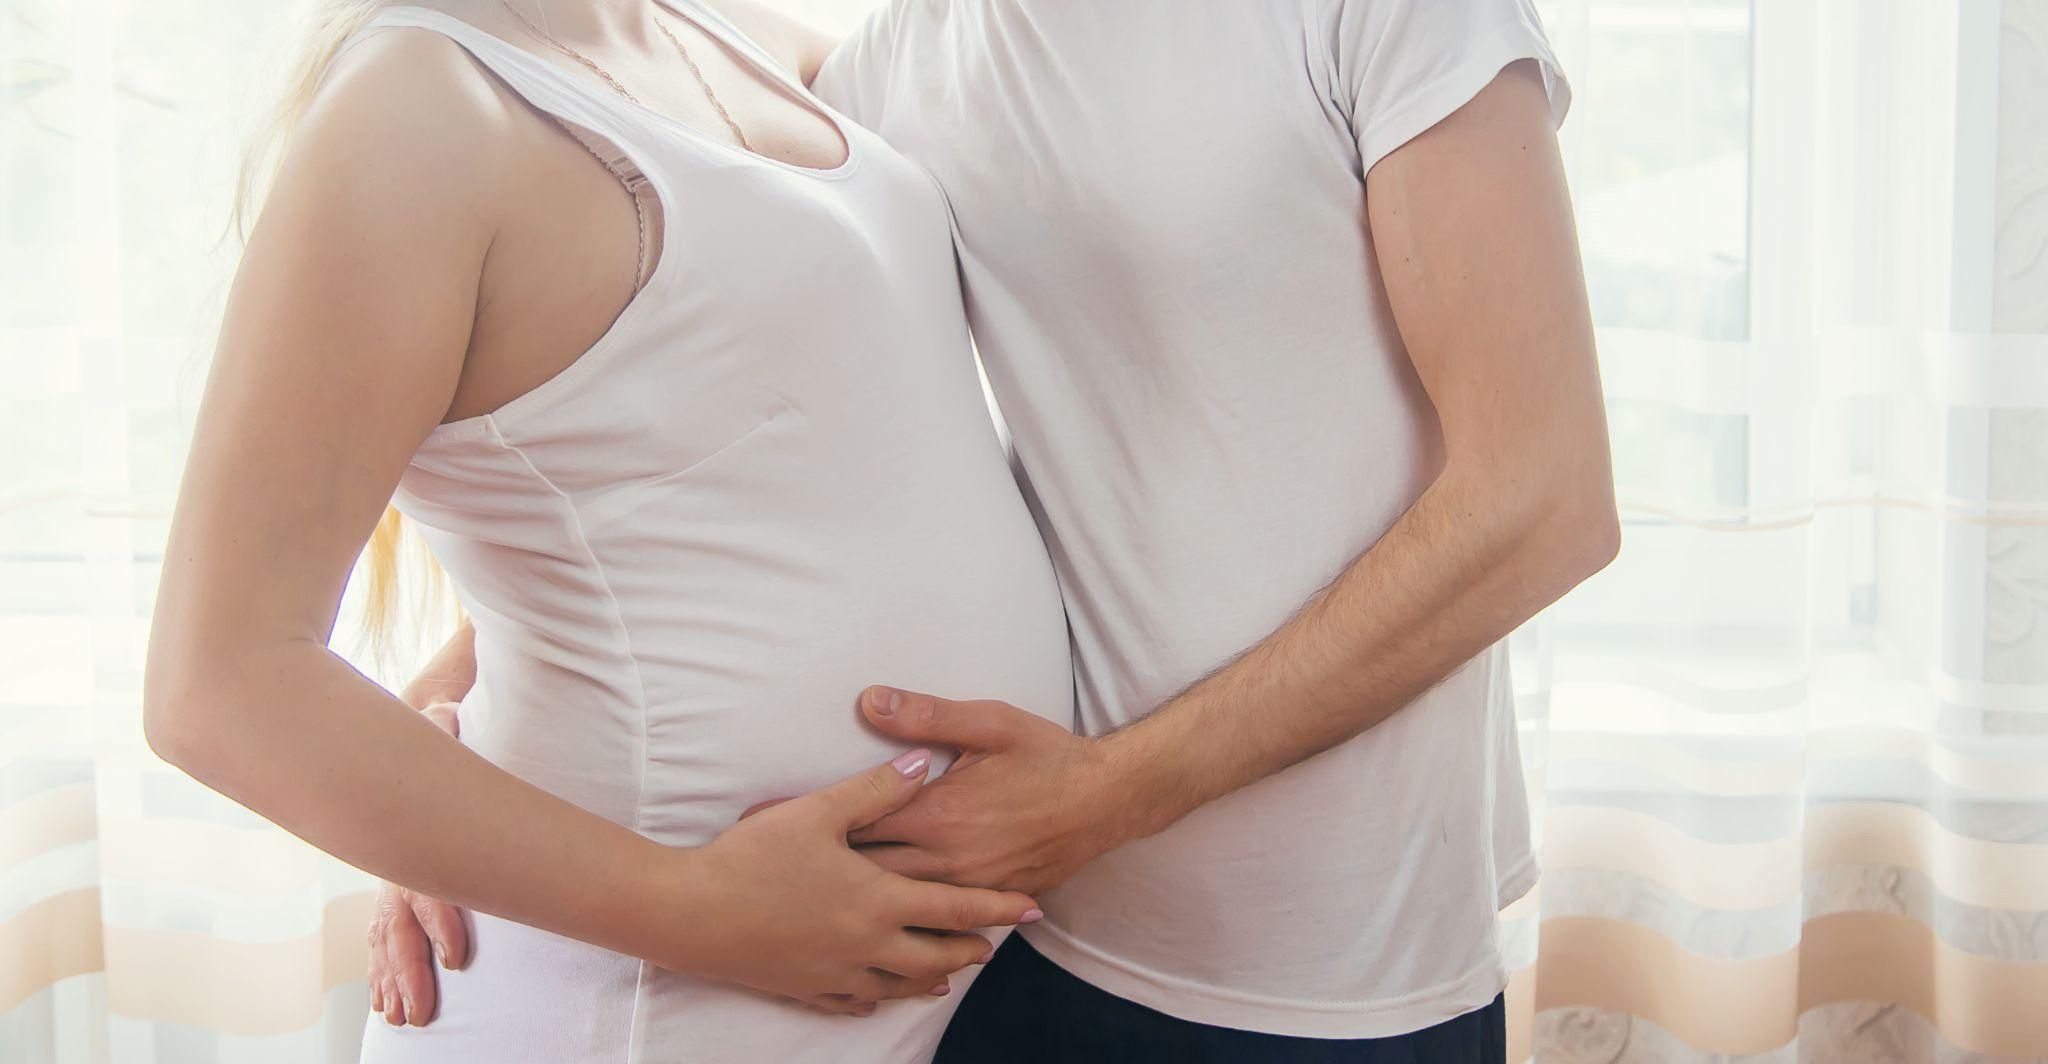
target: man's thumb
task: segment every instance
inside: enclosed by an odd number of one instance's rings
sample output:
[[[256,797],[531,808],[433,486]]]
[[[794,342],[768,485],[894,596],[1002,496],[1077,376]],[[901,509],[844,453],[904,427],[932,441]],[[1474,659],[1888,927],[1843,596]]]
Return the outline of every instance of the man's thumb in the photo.
[[[934,744],[958,749],[988,751],[1002,748],[1015,738],[1020,719],[1031,719],[1024,711],[997,701],[958,701],[927,694],[873,686],[865,691],[861,700],[862,713],[871,725],[893,738],[906,742]]]

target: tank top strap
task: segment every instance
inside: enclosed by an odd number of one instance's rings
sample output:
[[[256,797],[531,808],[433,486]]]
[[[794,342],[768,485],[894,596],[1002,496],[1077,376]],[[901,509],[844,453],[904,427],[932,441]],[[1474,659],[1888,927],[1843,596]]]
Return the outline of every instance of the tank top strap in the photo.
[[[624,99],[614,98],[601,86],[586,86],[568,72],[535,55],[451,15],[419,6],[397,5],[384,8],[358,33],[358,38],[386,28],[417,28],[439,33],[459,45],[501,81],[533,106],[558,120],[584,128],[614,143],[620,156],[644,161],[643,140],[654,140],[645,131],[645,124]]]
[[[409,5],[386,6],[358,32],[349,45],[379,31],[398,28],[426,29],[450,39],[524,100],[563,126],[621,183],[634,200],[640,224],[640,256],[636,271],[636,290],[651,278],[660,242],[653,230],[659,225],[663,198],[650,181],[652,154],[643,144],[659,143],[658,137],[644,136],[642,118],[622,100],[606,97],[544,60],[462,20],[435,10]]]

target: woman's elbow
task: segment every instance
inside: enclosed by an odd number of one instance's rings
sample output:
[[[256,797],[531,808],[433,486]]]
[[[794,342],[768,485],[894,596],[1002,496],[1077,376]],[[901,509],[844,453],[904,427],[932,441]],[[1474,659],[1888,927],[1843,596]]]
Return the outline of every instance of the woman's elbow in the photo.
[[[182,768],[194,744],[191,737],[189,703],[187,698],[166,693],[162,682],[153,676],[145,680],[143,695],[143,731],[145,740],[151,751],[163,761]]]
[[[197,776],[206,750],[217,745],[209,739],[218,730],[219,686],[206,681],[208,670],[197,663],[153,650],[145,673],[142,701],[144,738],[148,746],[159,759]]]

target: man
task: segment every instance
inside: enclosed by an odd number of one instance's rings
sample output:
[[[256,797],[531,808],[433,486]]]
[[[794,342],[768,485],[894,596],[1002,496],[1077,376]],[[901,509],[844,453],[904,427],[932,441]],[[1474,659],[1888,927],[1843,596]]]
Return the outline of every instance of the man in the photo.
[[[845,41],[814,79],[818,94],[931,170],[953,204],[972,324],[1065,595],[1076,658],[1080,739],[1000,708],[870,692],[868,719],[904,740],[957,744],[975,756],[859,839],[897,844],[876,858],[904,873],[1038,891],[1048,918],[1013,941],[967,995],[940,1059],[1364,1059],[1405,1051],[1432,1060],[1500,1059],[1495,911],[1534,880],[1501,638],[1612,557],[1617,537],[1590,323],[1553,129],[1567,98],[1535,16],[1523,0],[960,0],[946,4],[897,0]]]
[[[964,758],[906,809],[855,837],[878,862],[908,875],[1036,892],[1048,916],[1007,943],[965,998],[940,1060],[1499,1060],[1504,1056],[1495,911],[1534,882],[1502,638],[1613,557],[1618,541],[1591,328],[1554,132],[1568,96],[1527,0],[894,0],[846,41],[815,76],[817,93],[927,167],[950,197],[974,331],[1067,602],[1080,713],[1073,735],[1012,707],[873,688],[861,703],[873,725],[904,740],[960,747]]]

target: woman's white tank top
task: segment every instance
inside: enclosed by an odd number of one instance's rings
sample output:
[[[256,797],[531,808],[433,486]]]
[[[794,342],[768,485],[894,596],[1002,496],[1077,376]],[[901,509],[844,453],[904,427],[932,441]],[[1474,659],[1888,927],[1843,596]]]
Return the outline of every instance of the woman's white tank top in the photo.
[[[690,0],[667,3],[838,124],[849,150],[843,165],[809,170],[728,146],[455,18],[416,6],[386,9],[364,32],[419,29],[447,36],[532,105],[608,149],[661,201],[662,252],[645,284],[607,332],[568,369],[493,413],[440,426],[415,455],[394,502],[420,526],[477,628],[478,685],[461,712],[462,741],[507,770],[583,807],[673,846],[704,844],[759,801],[809,792],[900,752],[859,720],[855,697],[872,682],[1016,703],[1071,725],[1072,691],[1066,627],[1050,564],[983,403],[961,303],[948,212],[936,184],[874,135],[831,112],[724,19]],[[440,1015],[425,1029],[367,1026],[364,1060],[390,1062],[914,1061],[928,1058],[958,997],[889,1003],[865,1020],[838,1018],[480,915],[473,964],[442,976]],[[647,913],[648,920],[717,919],[716,913]]]

